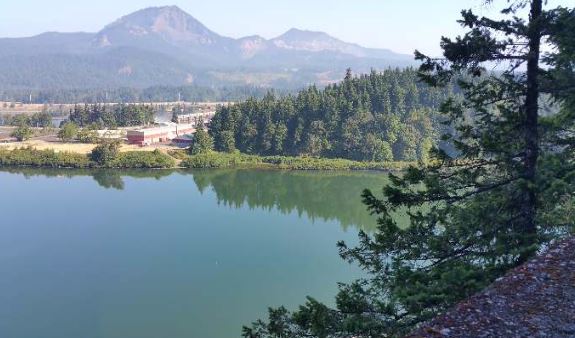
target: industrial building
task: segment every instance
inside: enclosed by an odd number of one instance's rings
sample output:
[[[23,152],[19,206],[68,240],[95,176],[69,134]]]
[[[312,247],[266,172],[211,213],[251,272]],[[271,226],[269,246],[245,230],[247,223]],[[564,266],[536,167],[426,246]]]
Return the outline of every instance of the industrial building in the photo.
[[[169,123],[156,127],[144,128],[136,130],[128,130],[127,135],[128,143],[143,146],[145,146],[157,143],[169,142],[178,137],[195,133],[195,124],[181,124]]]
[[[192,138],[188,137],[196,131],[196,125],[198,121],[203,121],[204,125],[208,125],[215,114],[215,112],[210,111],[208,112],[180,115],[178,117],[178,123],[168,122],[158,126],[138,129],[136,130],[128,130],[127,135],[128,143],[143,146],[174,141],[181,146],[192,143]]]
[[[193,135],[189,134],[181,136],[179,136],[172,140],[172,144],[178,147],[182,148],[186,148],[190,147],[193,143],[194,139]]]
[[[211,111],[209,112],[204,112],[188,114],[182,114],[177,116],[178,125],[179,124],[194,124],[198,121],[201,120],[205,123],[203,124],[208,124],[215,114],[215,112]]]

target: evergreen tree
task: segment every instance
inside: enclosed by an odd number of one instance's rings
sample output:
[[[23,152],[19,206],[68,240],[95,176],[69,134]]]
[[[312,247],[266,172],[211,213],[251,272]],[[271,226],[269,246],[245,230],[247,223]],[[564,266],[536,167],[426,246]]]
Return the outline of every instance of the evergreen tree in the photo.
[[[230,131],[226,131],[221,133],[220,146],[220,150],[226,152],[231,153],[235,151],[236,149],[235,145],[235,141],[233,133]],[[210,149],[213,148],[213,144],[210,148]],[[211,138],[212,137],[208,135],[208,137],[210,137]]]
[[[213,150],[213,140],[211,136],[207,133],[203,127],[203,123],[199,123],[196,131],[194,135],[194,139],[193,143],[188,150],[189,154],[195,155],[209,152]]]
[[[214,137],[215,147],[217,151],[228,151],[232,134],[235,148],[242,152],[266,155],[306,155],[347,158],[357,160],[372,160],[389,156],[382,156],[381,147],[366,146],[373,145],[374,137],[380,140],[377,144],[394,149],[392,160],[416,160],[423,155],[428,147],[421,142],[436,144],[439,142],[436,130],[441,127],[434,117],[440,101],[453,92],[452,85],[445,88],[432,88],[420,82],[414,69],[397,70],[389,69],[381,73],[373,71],[369,74],[354,77],[349,69],[343,81],[320,90],[314,86],[302,90],[295,96],[276,97],[274,93],[269,93],[260,100],[254,98],[232,105],[220,107],[210,125],[210,134]],[[399,139],[404,129],[411,132],[408,138]]]
[[[178,118],[179,114],[178,110],[181,109],[179,106],[177,106],[172,109],[172,113],[171,122],[176,123],[178,123]]]
[[[494,20],[477,16],[471,11],[463,11],[461,23],[469,32],[454,40],[442,38],[445,59],[439,60],[416,54],[423,63],[420,69],[422,79],[435,86],[443,86],[456,79],[464,98],[447,100],[441,109],[445,122],[453,129],[443,137],[457,148],[457,156],[435,148],[426,166],[412,167],[401,176],[390,175],[391,185],[385,187],[383,201],[369,191],[364,192],[364,202],[373,213],[378,215],[378,232],[372,236],[361,232],[359,245],[355,248],[339,243],[341,256],[348,261],[357,263],[369,274],[366,278],[340,288],[334,310],[311,298],[293,314],[284,308],[270,309],[269,322],[257,321],[251,328],[244,328],[244,337],[379,337],[404,334],[415,326],[483,288],[512,268],[524,262],[555,239],[574,231],[573,218],[565,217],[565,213],[573,212],[575,179],[575,118],[573,103],[575,99],[575,13],[573,9],[557,8],[545,11],[542,0],[510,0],[501,13],[509,18]],[[539,103],[542,95],[549,96],[560,111],[542,118]],[[400,227],[397,215],[406,211],[410,221],[409,227]],[[541,51],[541,41],[546,41],[555,49],[544,55]],[[487,73],[485,66],[499,64],[500,74]],[[396,105],[403,99],[392,98]]]
[[[39,128],[46,128],[52,126],[52,117],[47,113],[45,109],[42,112],[33,114],[31,118],[30,117],[30,122],[31,126]]]
[[[83,106],[75,105],[70,113],[69,120],[80,127],[87,127],[91,125],[97,125],[101,128],[109,128],[146,125],[154,122],[154,109],[151,105],[125,104],[107,106],[109,105],[96,104],[90,105],[86,104]]]

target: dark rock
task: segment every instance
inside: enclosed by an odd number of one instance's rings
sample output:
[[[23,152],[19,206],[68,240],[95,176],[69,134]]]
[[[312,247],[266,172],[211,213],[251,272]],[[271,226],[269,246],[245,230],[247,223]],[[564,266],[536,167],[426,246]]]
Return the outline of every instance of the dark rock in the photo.
[[[490,287],[456,306],[446,313],[422,325],[407,337],[436,337],[440,336],[463,337],[575,337],[575,236],[555,244],[547,252],[516,268],[503,277],[497,279]]]

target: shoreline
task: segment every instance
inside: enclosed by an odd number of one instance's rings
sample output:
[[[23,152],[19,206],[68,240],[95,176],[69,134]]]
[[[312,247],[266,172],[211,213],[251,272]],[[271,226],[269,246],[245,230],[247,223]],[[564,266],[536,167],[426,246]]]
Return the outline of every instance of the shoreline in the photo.
[[[120,152],[116,158],[105,164],[99,164],[91,160],[87,154],[66,151],[58,152],[48,149],[29,148],[4,149],[0,148],[0,167],[15,168],[19,167],[34,168],[87,169],[114,169],[118,170],[131,169],[177,170],[194,169],[242,169],[324,171],[400,171],[416,163],[410,162],[363,162],[344,159],[336,159],[312,157],[266,156],[253,155],[238,153],[225,153],[213,152],[195,155],[189,155],[183,150],[174,150],[163,152],[158,150],[148,151],[144,150]]]

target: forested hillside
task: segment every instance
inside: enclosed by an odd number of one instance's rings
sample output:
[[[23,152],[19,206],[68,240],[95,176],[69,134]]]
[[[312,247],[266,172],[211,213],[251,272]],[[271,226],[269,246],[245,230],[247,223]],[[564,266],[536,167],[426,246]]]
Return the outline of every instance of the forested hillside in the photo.
[[[171,86],[194,85],[210,87],[253,85],[288,89],[310,83],[324,84],[340,79],[344,69],[350,66],[365,72],[371,68],[402,67],[415,64],[412,57],[385,49],[373,49],[342,41],[322,32],[293,29],[272,39],[266,39],[259,36],[248,36],[237,39],[221,35],[213,31],[192,16],[176,6],[164,6],[143,9],[122,17],[106,26],[96,33],[66,33],[52,32],[24,38],[0,38],[0,90],[75,89],[106,88],[144,88],[152,86]]]
[[[435,89],[419,82],[416,70],[408,68],[404,70],[390,69],[380,73],[373,71],[369,74],[355,77],[348,71],[344,81],[321,90],[313,86],[301,91],[296,95],[277,97],[271,92],[262,99],[251,99],[238,104],[220,107],[210,126],[210,133],[214,138],[216,150],[223,151],[239,150],[246,153],[269,155],[306,155],[380,161],[400,160],[404,161],[425,160],[429,149],[438,139],[439,124],[434,110],[453,92],[453,87]]]

